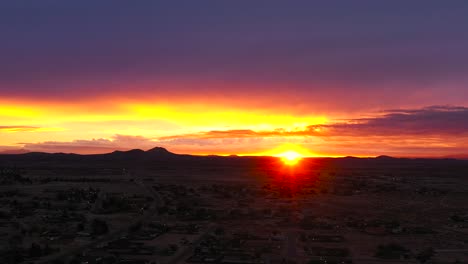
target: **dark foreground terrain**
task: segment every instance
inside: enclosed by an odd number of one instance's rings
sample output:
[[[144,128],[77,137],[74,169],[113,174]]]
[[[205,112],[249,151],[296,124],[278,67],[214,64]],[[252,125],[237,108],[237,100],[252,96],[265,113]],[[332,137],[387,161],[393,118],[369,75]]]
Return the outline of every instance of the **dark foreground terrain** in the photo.
[[[468,161],[445,159],[400,159],[381,157],[368,159],[348,158],[318,158],[304,159],[295,166],[285,166],[279,159],[268,157],[229,157],[176,155],[161,148],[146,151],[136,150],[99,155],[29,153],[17,155],[0,155],[0,263],[103,263],[159,263],[163,264],[202,263],[245,264],[278,263],[468,263]]]

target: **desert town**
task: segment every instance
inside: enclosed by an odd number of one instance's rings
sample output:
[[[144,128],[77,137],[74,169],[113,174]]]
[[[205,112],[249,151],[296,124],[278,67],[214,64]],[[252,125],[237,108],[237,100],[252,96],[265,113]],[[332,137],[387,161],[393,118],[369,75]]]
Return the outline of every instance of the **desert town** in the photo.
[[[180,264],[203,263],[242,264],[324,263],[468,263],[468,208],[466,204],[468,190],[461,174],[442,178],[435,173],[410,170],[401,170],[399,175],[373,169],[346,169],[317,167],[306,171],[273,173],[266,170],[260,180],[229,179],[229,181],[188,178],[184,183],[167,176],[139,176],[140,172],[125,169],[115,170],[107,174],[114,176],[52,176],[50,172],[5,168],[1,168],[0,251],[1,263],[10,264],[18,263],[129,264]]]

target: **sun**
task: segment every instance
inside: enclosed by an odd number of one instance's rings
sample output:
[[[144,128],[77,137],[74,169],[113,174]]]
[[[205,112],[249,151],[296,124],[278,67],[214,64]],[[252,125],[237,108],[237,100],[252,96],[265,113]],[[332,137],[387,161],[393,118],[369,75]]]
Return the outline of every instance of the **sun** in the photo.
[[[287,165],[291,165],[289,166],[296,165],[303,157],[304,156],[295,151],[291,150],[278,154],[277,156],[281,158],[281,160]]]
[[[285,165],[292,166],[297,165],[303,158],[315,156],[315,154],[308,149],[300,145],[291,143],[286,143],[269,150],[260,154],[263,156],[270,156],[279,158]]]

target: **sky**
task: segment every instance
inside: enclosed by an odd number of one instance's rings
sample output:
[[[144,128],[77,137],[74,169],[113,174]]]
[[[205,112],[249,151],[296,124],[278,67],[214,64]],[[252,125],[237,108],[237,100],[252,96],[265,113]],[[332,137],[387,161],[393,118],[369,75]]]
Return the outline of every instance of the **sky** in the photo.
[[[371,156],[384,155],[418,157],[465,156],[468,152],[468,19],[468,1],[374,1],[276,1],[219,1],[215,0],[157,1],[86,0],[78,1],[49,0],[37,1],[0,1],[0,152],[13,153],[21,150],[88,154],[160,146],[177,153],[206,154],[271,155],[290,148],[309,156]]]

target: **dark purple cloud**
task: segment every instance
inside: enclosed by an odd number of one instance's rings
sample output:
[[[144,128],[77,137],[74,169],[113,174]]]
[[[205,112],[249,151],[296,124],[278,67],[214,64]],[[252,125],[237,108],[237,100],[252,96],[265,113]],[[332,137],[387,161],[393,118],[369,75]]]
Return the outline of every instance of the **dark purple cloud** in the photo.
[[[105,153],[117,150],[144,149],[149,149],[155,146],[155,142],[150,139],[141,136],[119,135],[118,134],[109,139],[100,138],[96,139],[82,139],[74,140],[69,142],[51,141],[32,143],[17,143],[22,146],[22,148],[30,151],[49,152],[56,153],[54,152],[75,153]]]
[[[339,123],[328,125],[319,125],[310,127],[310,131],[319,131],[324,130],[323,134],[328,135],[355,136],[359,135],[364,136],[406,136],[410,135],[423,137],[428,136],[454,137],[463,136],[468,136],[468,107],[442,106],[432,106],[420,109],[399,109],[383,111],[381,116],[366,118],[351,119],[344,123]]]
[[[466,1],[424,1],[424,3],[403,1],[359,1],[335,3],[328,1],[173,1],[163,3],[159,1],[78,1],[74,2],[45,0],[39,2],[7,1],[0,3],[0,29],[2,40],[0,44],[0,92],[1,96],[56,98],[75,98],[105,94],[127,93],[130,86],[134,95],[153,93],[163,96],[173,94],[190,97],[201,94],[256,95],[274,96],[278,85],[296,95],[300,103],[313,103],[337,101],[337,108],[344,107],[347,100],[355,107],[408,104],[424,105],[436,103],[465,104],[468,100],[467,93],[461,93],[468,83],[466,75],[468,68],[468,37],[466,12],[468,5]],[[238,84],[226,91],[223,83]],[[355,104],[363,96],[367,102],[363,104]],[[167,83],[181,84],[175,88]]]
[[[341,121],[335,123],[314,125],[310,126],[305,129],[290,129],[286,128],[267,131],[241,130],[243,129],[221,131],[217,130],[203,132],[191,134],[177,135],[160,138],[160,140],[171,140],[181,138],[213,139],[218,138],[244,138],[296,136],[309,136],[332,137],[342,136],[351,138],[356,137],[372,137],[376,136],[389,137],[393,137],[403,139],[409,136],[419,136],[422,140],[426,140],[425,137],[431,137],[435,136],[449,139],[455,137],[468,137],[468,107],[452,106],[431,106],[418,109],[394,109],[386,110],[376,114],[375,117],[350,119]]]

